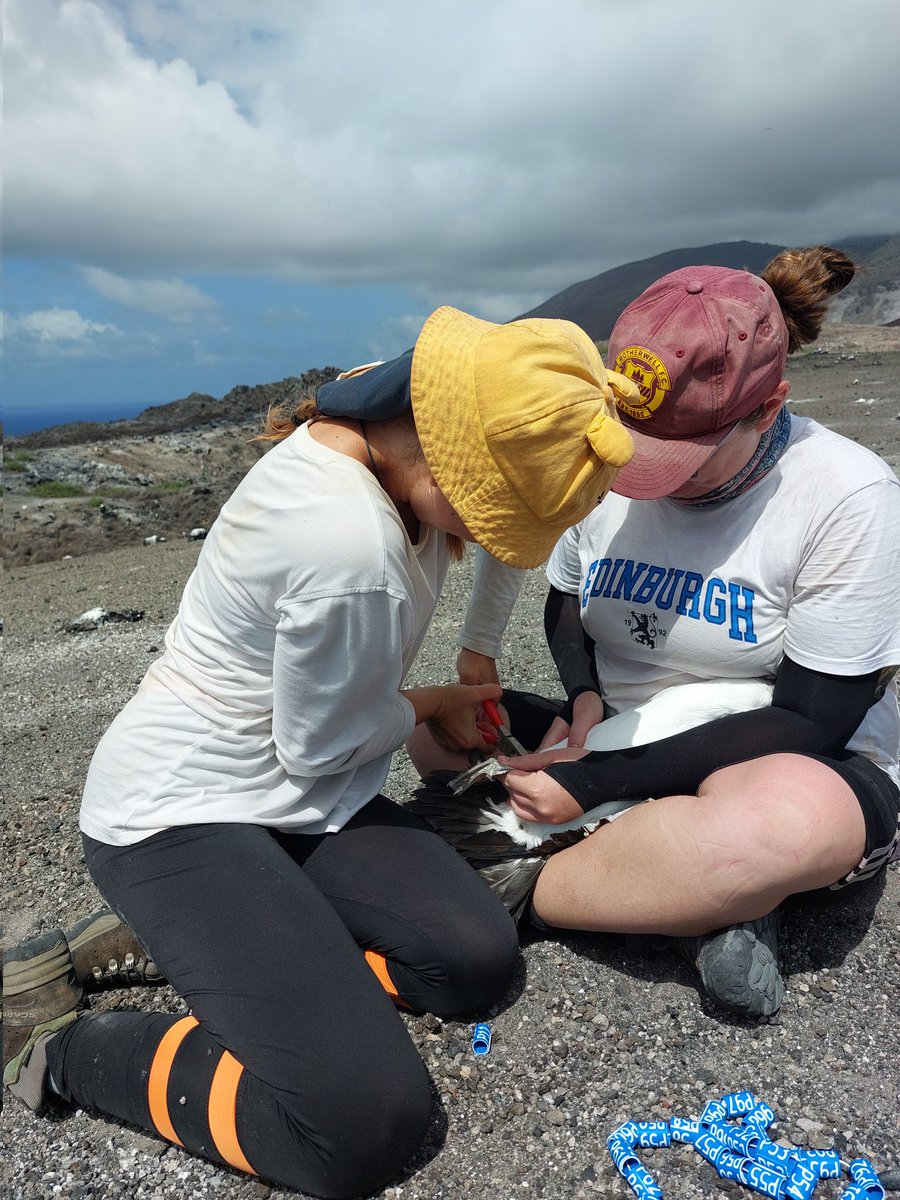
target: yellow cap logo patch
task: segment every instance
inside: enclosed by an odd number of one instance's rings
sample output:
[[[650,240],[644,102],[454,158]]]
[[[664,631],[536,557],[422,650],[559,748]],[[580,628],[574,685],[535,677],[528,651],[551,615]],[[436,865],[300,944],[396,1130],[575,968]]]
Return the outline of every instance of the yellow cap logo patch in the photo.
[[[616,356],[615,369],[634,382],[640,393],[640,403],[616,394],[616,404],[631,417],[639,420],[648,419],[660,405],[672,386],[665,366],[659,358],[649,350],[640,346],[630,346],[621,350]]]

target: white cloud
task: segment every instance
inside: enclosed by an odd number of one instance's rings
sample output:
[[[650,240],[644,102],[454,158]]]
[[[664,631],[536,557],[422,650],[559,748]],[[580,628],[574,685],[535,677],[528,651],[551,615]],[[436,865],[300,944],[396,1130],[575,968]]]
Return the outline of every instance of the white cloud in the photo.
[[[181,320],[215,308],[216,302],[196,286],[179,279],[130,278],[96,267],[85,267],[82,273],[87,283],[103,296],[127,307],[150,313],[167,316],[174,320]]]
[[[525,0],[343,1],[224,0],[209,6],[180,0],[8,0],[6,23],[7,246],[12,253],[72,258],[118,278],[204,270],[269,272],[314,281],[375,281],[412,285],[434,299],[478,297],[488,310],[504,316],[606,267],[678,246],[738,238],[799,242],[896,229],[900,201],[895,122],[900,96],[894,48],[900,39],[900,9],[895,0],[760,0],[735,6],[716,0],[608,0]]]
[[[6,332],[10,335],[26,335],[42,343],[80,343],[105,335],[118,335],[120,331],[112,324],[96,322],[83,317],[73,309],[51,308],[8,317],[6,321]]]

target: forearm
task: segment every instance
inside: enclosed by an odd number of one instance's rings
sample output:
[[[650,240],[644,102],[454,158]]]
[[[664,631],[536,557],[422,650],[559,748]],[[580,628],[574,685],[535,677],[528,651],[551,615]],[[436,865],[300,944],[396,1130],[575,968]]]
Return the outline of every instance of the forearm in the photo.
[[[400,690],[400,694],[410,702],[414,710],[416,726],[437,718],[440,714],[445,700],[444,694],[446,690],[443,685],[435,685]]]
[[[597,672],[594,641],[586,634],[581,621],[578,596],[560,591],[551,585],[544,607],[544,626],[546,639],[567,697],[567,704],[563,716],[569,722],[572,718],[572,707],[576,698],[586,691],[601,693]]]
[[[475,566],[473,587],[463,626],[457,637],[457,645],[493,659],[500,657],[503,636],[517,599],[524,577],[525,572],[506,566],[478,546],[475,552]]]
[[[483,733],[478,724],[478,717],[483,703],[488,700],[496,701],[503,691],[498,684],[488,683],[479,685],[449,684],[407,689],[400,694],[413,707],[416,726],[427,725],[433,738],[446,750],[459,750],[478,749],[485,753],[493,747],[484,740]]]
[[[619,799],[643,799],[664,795],[695,794],[702,781],[715,770],[763,753],[796,752],[824,753],[828,747],[806,719],[794,713],[769,707],[749,713],[732,714],[702,726],[647,745],[608,751],[591,751],[577,762],[557,763],[546,768],[548,774],[574,796],[585,811],[605,801]]]
[[[877,672],[856,678],[840,678],[806,670],[786,659],[778,675],[771,707],[725,716],[703,725],[647,745],[617,750],[590,752],[577,762],[561,762],[546,768],[548,774],[575,797],[585,811],[608,800],[695,793],[704,779],[716,769],[765,754],[784,753],[833,754],[842,751],[862,720],[875,695]]]

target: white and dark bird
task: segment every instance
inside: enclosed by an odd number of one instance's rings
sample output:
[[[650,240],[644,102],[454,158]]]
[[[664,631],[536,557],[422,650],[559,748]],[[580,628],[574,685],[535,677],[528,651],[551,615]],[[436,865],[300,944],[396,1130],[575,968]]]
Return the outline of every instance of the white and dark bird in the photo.
[[[526,906],[540,870],[549,856],[578,842],[601,825],[650,797],[604,802],[573,821],[558,825],[531,823],[519,819],[508,804],[508,792],[497,779],[485,780],[456,796],[448,785],[454,774],[446,770],[428,775],[407,806],[425,820],[477,870],[518,920]],[[731,714],[770,705],[773,684],[759,679],[726,679],[678,685],[665,690],[639,706],[607,718],[590,731],[585,742],[586,750],[610,750],[645,745]]]

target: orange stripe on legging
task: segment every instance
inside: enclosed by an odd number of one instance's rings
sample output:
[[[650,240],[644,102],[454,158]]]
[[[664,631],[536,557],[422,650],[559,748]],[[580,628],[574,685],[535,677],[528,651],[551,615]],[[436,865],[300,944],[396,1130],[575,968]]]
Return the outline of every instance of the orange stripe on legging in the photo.
[[[167,1089],[172,1066],[176,1054],[184,1038],[200,1023],[192,1016],[186,1016],[171,1026],[161,1040],[156,1050],[151,1066],[148,1081],[148,1100],[151,1120],[160,1135],[182,1148],[183,1144],[177,1136],[169,1116],[167,1098]]]
[[[210,1088],[208,1111],[208,1122],[213,1141],[221,1157],[230,1165],[249,1174],[257,1174],[243,1153],[238,1138],[236,1126],[236,1102],[239,1080],[245,1068],[227,1051],[223,1051]]]
[[[372,970],[383,988],[396,1004],[406,1007],[411,1007],[399,995],[398,991],[388,971],[387,960],[384,955],[372,950],[365,950],[365,961]]]

